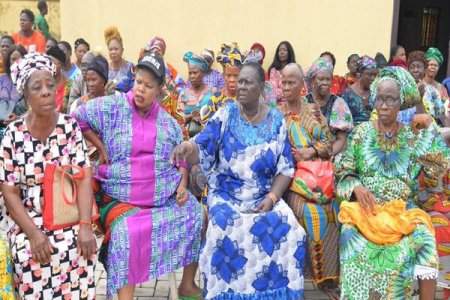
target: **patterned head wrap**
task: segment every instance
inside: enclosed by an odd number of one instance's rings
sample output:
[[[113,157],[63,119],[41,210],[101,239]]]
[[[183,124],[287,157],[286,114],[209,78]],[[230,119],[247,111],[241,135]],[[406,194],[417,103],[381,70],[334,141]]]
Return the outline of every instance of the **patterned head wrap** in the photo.
[[[372,69],[377,68],[377,62],[372,58],[366,55],[363,55],[358,61],[358,71],[360,72],[364,70]]]
[[[322,71],[326,71],[331,73],[332,76],[333,72],[333,66],[330,60],[325,57],[321,57],[314,61],[313,63],[309,69],[307,71],[305,75],[305,81],[309,92],[310,91],[312,90],[312,82],[314,78],[318,73]]]
[[[209,67],[209,65],[207,61],[201,56],[197,55],[190,51],[184,54],[183,59],[186,62],[190,65],[198,67],[200,67],[203,73],[205,73],[208,71]]]
[[[436,61],[440,67],[443,62],[443,56],[439,49],[432,47],[430,47],[425,54],[426,58],[428,61],[432,59]]]
[[[234,43],[223,43],[221,46],[221,50],[217,53],[216,57],[216,61],[219,63],[223,66],[241,66],[244,62],[244,57],[241,52],[236,42],[232,42]]]
[[[379,74],[373,82],[370,89],[371,93],[370,101],[373,107],[374,106],[377,92],[378,85],[382,82],[387,80],[391,80],[396,82],[400,90],[401,110],[413,107],[420,101],[420,95],[415,81],[411,74],[408,71],[401,67],[388,66],[380,70]]]
[[[409,53],[407,62],[408,66],[412,63],[416,61],[422,62],[425,67],[427,66],[427,60],[423,51],[411,51],[413,52]]]
[[[109,70],[108,62],[104,57],[99,55],[95,57],[89,65],[88,64],[87,70],[91,70],[94,71],[105,80],[105,83],[108,82],[108,78]]]
[[[262,56],[261,52],[252,50],[247,50],[245,53],[245,59],[244,63],[251,62],[255,62],[259,63],[263,60],[263,56]]]
[[[149,50],[157,50],[162,56],[165,54],[166,48],[166,44],[163,38],[156,36],[150,40],[147,46],[148,46]]]
[[[28,80],[32,74],[36,71],[41,70],[45,70],[50,72],[54,76],[56,72],[56,69],[51,57],[45,54],[35,53],[26,54],[22,59],[15,62],[11,67],[11,79],[15,86],[18,93],[22,96],[24,92],[25,86]]]
[[[261,65],[265,57],[265,49],[263,45],[259,43],[255,42],[257,43],[255,43],[251,46],[250,50],[254,50],[256,49],[260,51],[262,55],[261,60],[259,62]]]

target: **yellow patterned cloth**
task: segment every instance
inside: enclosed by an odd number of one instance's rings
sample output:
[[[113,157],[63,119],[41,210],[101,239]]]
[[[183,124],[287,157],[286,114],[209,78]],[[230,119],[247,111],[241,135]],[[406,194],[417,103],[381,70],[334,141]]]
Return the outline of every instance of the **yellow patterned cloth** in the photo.
[[[424,211],[420,209],[414,209],[406,210],[406,202],[401,200],[393,200],[382,205],[376,205],[374,214],[367,214],[359,202],[351,202],[345,201],[340,204],[339,222],[344,223],[349,223],[355,225],[364,236],[370,241],[379,245],[393,245],[399,243],[403,236],[407,235],[413,232],[418,224],[424,224],[434,234],[434,228],[430,216]]]
[[[12,272],[11,253],[7,243],[0,237],[0,299],[5,300],[14,300],[14,295],[13,291],[14,291],[12,284]]]

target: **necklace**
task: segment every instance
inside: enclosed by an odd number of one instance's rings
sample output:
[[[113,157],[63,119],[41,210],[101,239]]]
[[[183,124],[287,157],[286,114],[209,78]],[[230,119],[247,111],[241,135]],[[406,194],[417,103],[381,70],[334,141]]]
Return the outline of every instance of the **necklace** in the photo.
[[[389,140],[394,138],[397,133],[398,127],[398,122],[395,122],[395,129],[391,132],[384,132],[382,131],[380,122],[378,120],[378,126],[380,133],[384,134],[385,138],[389,139]]]
[[[242,105],[239,105],[239,109],[241,113],[249,124],[253,124],[251,123],[256,120],[260,113],[260,103],[258,103],[258,110],[254,117],[248,117],[246,113],[244,111]]]

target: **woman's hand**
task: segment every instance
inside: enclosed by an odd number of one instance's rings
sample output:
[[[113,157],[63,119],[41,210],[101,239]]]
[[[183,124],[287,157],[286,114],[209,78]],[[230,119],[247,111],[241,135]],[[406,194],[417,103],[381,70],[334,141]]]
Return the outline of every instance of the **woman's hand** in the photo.
[[[274,205],[272,199],[270,197],[266,196],[266,197],[260,204],[257,208],[256,211],[261,213],[271,211]]]
[[[53,251],[53,247],[48,237],[40,230],[36,230],[34,233],[28,236],[30,243],[32,258],[34,261],[42,265],[48,264],[50,262],[52,253]]]
[[[78,233],[77,244],[77,252],[79,256],[83,256],[86,260],[90,258],[92,255],[96,253],[96,241],[93,233],[92,226],[88,226],[84,224],[79,226],[81,227],[80,228]]]
[[[2,123],[6,126],[10,124],[12,122],[18,119],[19,118],[16,114],[12,113],[7,117],[9,118]]]
[[[188,124],[193,118],[192,114],[189,114],[184,116],[184,120],[185,124]]]
[[[366,213],[370,213],[372,214],[375,212],[376,200],[372,192],[362,185],[359,185],[354,188],[353,192],[357,200],[362,206]]]
[[[427,128],[431,125],[433,121],[430,115],[426,114],[417,114],[415,115],[414,115],[413,119],[410,125],[413,131],[413,132],[417,134],[420,130]]]
[[[109,165],[108,153],[107,152],[104,146],[97,150],[99,150],[99,165],[104,164]]]
[[[193,153],[193,146],[190,142],[186,141],[185,141],[180,144],[181,145],[176,146],[170,156],[170,163],[179,167],[179,162],[182,161],[187,161],[188,156]]]
[[[305,161],[312,160],[315,158],[317,158],[317,154],[316,150],[312,147],[308,147],[310,148],[294,149],[293,152],[295,161]]]
[[[176,193],[176,199],[177,203],[179,206],[183,206],[186,202],[188,198],[188,193],[185,186],[181,185],[178,186]]]
[[[194,110],[193,112],[192,110],[191,117],[192,115],[192,120],[196,121],[198,123],[202,122],[201,121],[200,111],[198,110]]]

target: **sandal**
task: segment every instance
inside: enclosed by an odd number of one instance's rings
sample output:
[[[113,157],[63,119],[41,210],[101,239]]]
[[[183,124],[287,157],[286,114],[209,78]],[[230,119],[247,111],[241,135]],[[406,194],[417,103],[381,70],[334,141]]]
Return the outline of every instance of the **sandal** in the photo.
[[[180,294],[179,295],[179,299],[182,300],[202,300],[203,298],[203,293],[199,293],[199,294],[188,296],[184,296]]]

